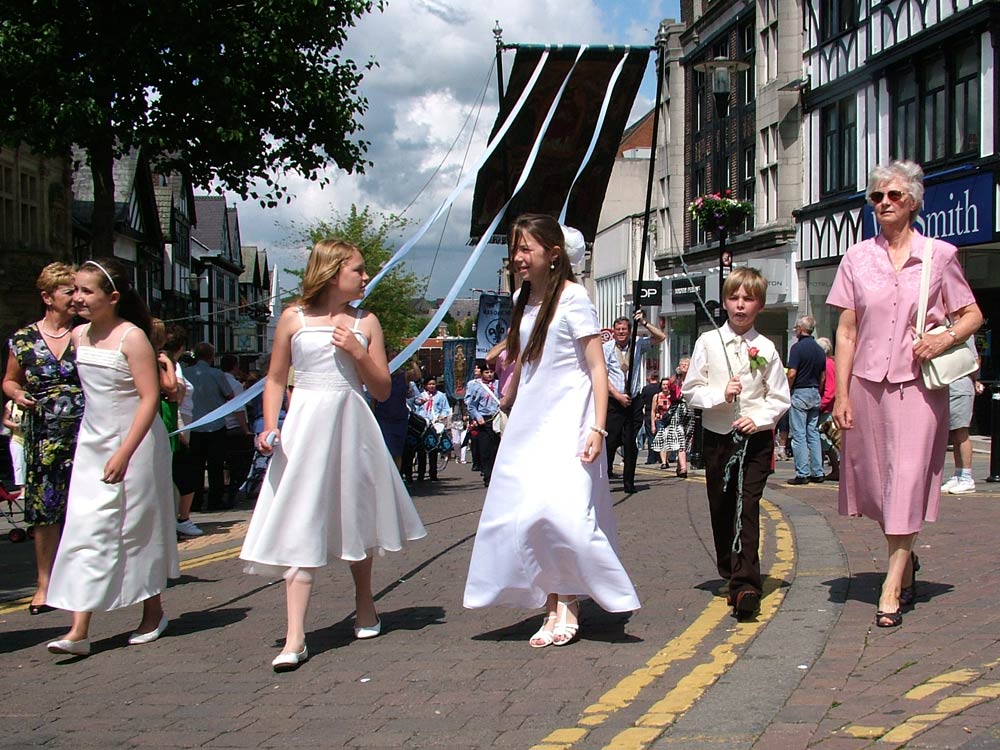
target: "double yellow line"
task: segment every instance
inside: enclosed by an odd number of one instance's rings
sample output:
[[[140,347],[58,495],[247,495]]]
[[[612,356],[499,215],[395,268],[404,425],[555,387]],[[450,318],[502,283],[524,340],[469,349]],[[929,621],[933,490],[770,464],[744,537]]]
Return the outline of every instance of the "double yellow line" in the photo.
[[[737,660],[739,647],[748,643],[773,616],[782,602],[795,559],[794,543],[790,527],[776,506],[762,499],[761,508],[774,525],[775,561],[768,572],[759,616],[752,622],[738,622],[729,636],[709,652],[708,658],[698,664],[661,697],[631,726],[621,730],[604,746],[605,750],[645,750],[697,701],[704,693]],[[614,718],[617,713],[633,704],[677,663],[696,657],[700,646],[729,614],[730,608],[722,597],[713,597],[712,601],[686,630],[666,644],[644,666],[630,674],[583,711],[575,726],[553,731],[531,750],[568,750],[586,738],[592,730]]]

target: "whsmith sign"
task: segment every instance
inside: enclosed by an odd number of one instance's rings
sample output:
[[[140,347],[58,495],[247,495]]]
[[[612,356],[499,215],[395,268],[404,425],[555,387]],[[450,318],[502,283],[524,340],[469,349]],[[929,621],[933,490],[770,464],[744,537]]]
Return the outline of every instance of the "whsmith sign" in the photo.
[[[993,241],[993,205],[994,181],[992,173],[986,173],[925,187],[923,208],[914,226],[924,235],[944,240],[959,246]],[[867,239],[877,235],[878,227],[871,204],[867,202],[864,211],[863,238]]]

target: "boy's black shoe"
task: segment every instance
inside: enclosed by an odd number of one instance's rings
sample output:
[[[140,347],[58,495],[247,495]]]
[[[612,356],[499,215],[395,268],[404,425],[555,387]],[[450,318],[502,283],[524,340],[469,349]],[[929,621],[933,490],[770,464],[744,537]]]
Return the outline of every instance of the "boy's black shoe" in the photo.
[[[787,484],[792,485],[804,485],[809,483],[810,481],[809,477],[801,476],[796,476],[787,480]]]
[[[822,483],[827,479],[823,474],[819,476],[810,476],[808,480],[812,483]]]
[[[734,608],[734,613],[737,618],[747,618],[755,616],[759,612],[760,606],[760,594],[750,589],[743,589],[737,593]]]

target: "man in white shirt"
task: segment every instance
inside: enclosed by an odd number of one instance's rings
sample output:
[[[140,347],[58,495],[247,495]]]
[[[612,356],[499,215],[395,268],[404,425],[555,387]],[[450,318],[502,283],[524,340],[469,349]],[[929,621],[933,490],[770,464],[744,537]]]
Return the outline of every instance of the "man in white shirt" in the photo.
[[[603,346],[608,373],[609,393],[606,427],[608,434],[606,441],[609,476],[613,473],[614,458],[620,445],[624,456],[623,485],[626,493],[636,493],[634,481],[638,453],[637,438],[643,422],[643,405],[640,396],[644,382],[644,357],[651,347],[664,341],[665,333],[647,321],[643,310],[635,311],[634,320],[648,331],[649,336],[636,337],[632,371],[628,373],[630,359],[631,333],[630,323],[628,317],[620,317],[613,323],[613,339]]]

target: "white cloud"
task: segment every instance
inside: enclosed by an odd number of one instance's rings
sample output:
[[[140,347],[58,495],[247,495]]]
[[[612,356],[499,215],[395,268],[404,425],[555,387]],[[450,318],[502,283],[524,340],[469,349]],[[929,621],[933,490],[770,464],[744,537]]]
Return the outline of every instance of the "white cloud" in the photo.
[[[493,27],[499,17],[506,43],[561,43],[652,44],[660,18],[679,17],[676,0],[505,0],[503,4],[459,2],[455,0],[390,0],[384,12],[364,17],[351,32],[343,55],[363,64],[373,56],[379,65],[366,73],[360,92],[369,100],[362,137],[371,143],[367,157],[374,163],[363,175],[348,175],[331,168],[327,173],[332,182],[324,189],[297,176],[287,179],[292,202],[267,211],[252,201],[242,202],[236,197],[244,243],[268,248],[274,266],[300,265],[304,256],[289,224],[306,224],[347,212],[353,203],[386,213],[399,213],[411,202],[440,164],[440,171],[405,215],[419,222],[429,216],[456,184],[469,143],[471,123],[448,153],[468,117],[474,118],[485,83],[489,86],[465,167],[480,154],[497,111]],[[411,256],[411,271],[428,274],[435,252],[439,252],[429,293],[435,297],[446,292],[468,253],[467,241],[472,193],[471,187],[456,201],[442,239],[442,221],[432,227]],[[491,248],[470,280],[470,286],[493,287],[503,248]],[[648,110],[654,92],[647,82],[633,110],[633,117]],[[505,75],[514,59],[510,52],[504,54]]]

